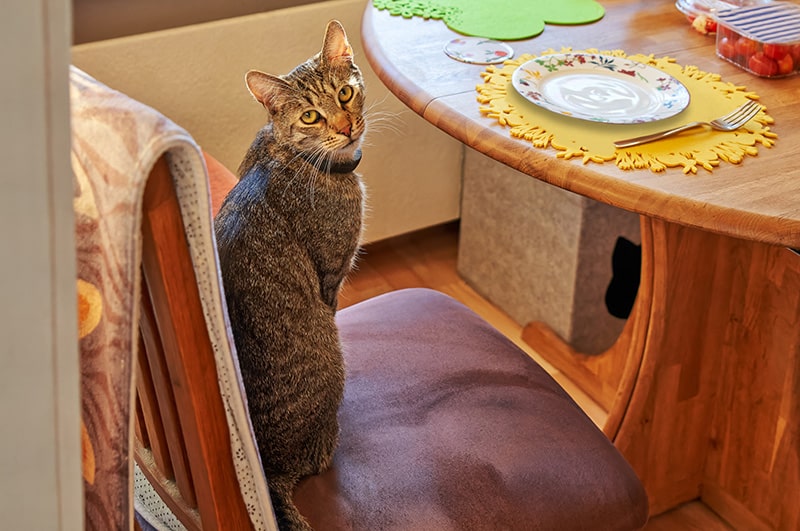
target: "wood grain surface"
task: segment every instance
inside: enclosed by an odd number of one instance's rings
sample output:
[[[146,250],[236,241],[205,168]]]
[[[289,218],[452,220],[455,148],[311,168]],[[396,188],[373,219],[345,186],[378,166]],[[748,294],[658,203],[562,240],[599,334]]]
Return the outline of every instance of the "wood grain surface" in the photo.
[[[786,247],[800,248],[800,78],[758,79],[715,56],[714,38],[696,33],[672,2],[603,1],[607,14],[599,23],[583,26],[548,26],[539,38],[511,43],[517,52],[538,54],[552,48],[615,50],[674,57],[682,65],[693,65],[758,94],[775,122],[778,143],[739,164],[723,163],[712,172],[685,175],[681,172],[623,171],[613,164],[590,164],[557,158],[555,150],[535,148],[509,136],[508,131],[480,114],[475,88],[484,67],[455,62],[442,53],[443,44],[457,36],[439,21],[393,17],[368,5],[363,21],[362,34],[368,59],[384,84],[414,111],[467,145],[533,177],[602,202],[641,214],[643,260],[639,295],[623,335],[605,354],[590,357],[574,351],[542,323],[529,323],[522,334],[538,353],[609,411],[604,430],[635,468],[647,487],[653,515],[668,511],[699,498],[737,529],[770,529],[793,530],[800,528],[800,366],[800,256]]]
[[[694,65],[704,71],[718,73],[723,79],[757,93],[775,122],[772,128],[778,135],[778,143],[770,149],[761,148],[757,157],[749,157],[741,164],[723,163],[712,172],[688,176],[676,170],[656,174],[647,170],[625,171],[610,163],[584,165],[580,160],[559,160],[554,149],[533,149],[524,141],[511,138],[508,131],[480,114],[475,88],[485,67],[453,61],[442,52],[443,44],[458,36],[438,20],[404,19],[368,6],[362,23],[362,36],[368,61],[386,86],[414,111],[464,143],[523,172],[560,187],[627,210],[726,235],[800,248],[800,113],[800,77],[767,79],[754,76],[715,56],[715,38],[695,32],[672,2],[635,2],[627,0],[604,0],[606,16],[595,24],[576,26],[548,26],[538,38],[510,43],[518,56],[523,53],[540,54],[550,48],[616,50],[673,57],[681,65]]]

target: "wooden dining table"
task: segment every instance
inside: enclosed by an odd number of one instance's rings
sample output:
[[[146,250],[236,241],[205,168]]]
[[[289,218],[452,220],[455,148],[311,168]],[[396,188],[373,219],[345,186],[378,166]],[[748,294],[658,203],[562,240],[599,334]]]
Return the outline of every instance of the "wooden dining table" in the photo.
[[[699,498],[724,519],[742,529],[800,529],[800,256],[794,249],[800,249],[800,77],[759,78],[717,57],[714,36],[698,33],[671,1],[603,0],[605,14],[598,22],[580,25],[549,25],[535,38],[509,42],[517,54],[538,54],[560,48],[614,50],[673,57],[679,64],[694,65],[757,94],[773,120],[778,141],[737,163],[723,162],[711,171],[686,174],[679,170],[623,170],[613,163],[592,163],[558,157],[556,149],[533,147],[530,142],[509,136],[509,130],[481,113],[476,90],[486,66],[455,61],[442,52],[445,43],[459,36],[439,20],[399,17],[368,4],[361,25],[366,58],[383,83],[412,110],[463,144],[543,182],[640,215],[642,250],[641,280],[635,305],[617,342],[601,355],[585,355],[572,349],[545,323],[527,323],[522,336],[535,350],[608,409],[604,431],[633,466],[646,486],[653,515]]]

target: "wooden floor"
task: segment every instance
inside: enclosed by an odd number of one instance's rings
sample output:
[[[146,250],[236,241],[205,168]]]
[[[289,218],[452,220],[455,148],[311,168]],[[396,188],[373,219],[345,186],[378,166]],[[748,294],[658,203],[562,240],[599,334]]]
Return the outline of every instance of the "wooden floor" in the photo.
[[[339,297],[339,307],[345,307],[385,292],[412,287],[427,287],[446,293],[471,308],[522,348],[557,380],[597,425],[602,426],[607,416],[606,412],[563,375],[558,372],[520,339],[522,327],[501,310],[482,297],[457,274],[457,256],[458,224],[452,223],[367,245],[357,263],[357,270],[350,275]],[[693,502],[651,519],[645,531],[670,531],[674,530],[705,531],[732,530],[701,502]]]

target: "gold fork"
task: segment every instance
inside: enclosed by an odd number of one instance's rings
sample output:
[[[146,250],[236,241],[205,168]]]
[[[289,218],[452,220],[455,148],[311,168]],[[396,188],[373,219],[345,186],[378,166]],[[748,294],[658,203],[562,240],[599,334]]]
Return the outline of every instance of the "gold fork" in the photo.
[[[725,131],[732,131],[737,129],[756,116],[762,108],[760,104],[753,100],[748,100],[747,102],[726,115],[707,122],[700,121],[692,122],[686,124],[675,128],[651,134],[628,139],[615,141],[614,144],[617,148],[624,148],[658,140],[685,130],[706,125],[711,127],[716,130]]]

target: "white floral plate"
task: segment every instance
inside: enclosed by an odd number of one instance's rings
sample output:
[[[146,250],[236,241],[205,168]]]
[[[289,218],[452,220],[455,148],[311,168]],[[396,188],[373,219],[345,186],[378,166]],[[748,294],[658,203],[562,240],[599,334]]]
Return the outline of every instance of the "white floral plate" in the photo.
[[[651,122],[674,116],[687,107],[690,101],[690,94],[681,82],[659,69],[627,58],[585,53],[566,53],[541,56],[523,64],[512,74],[512,85],[526,99],[547,110],[580,119],[606,123],[625,124]]]
[[[459,61],[472,64],[496,64],[512,58],[514,54],[514,50],[507,44],[494,40],[477,37],[468,37],[464,36],[452,40],[446,43],[444,47],[444,52],[450,57]]]

